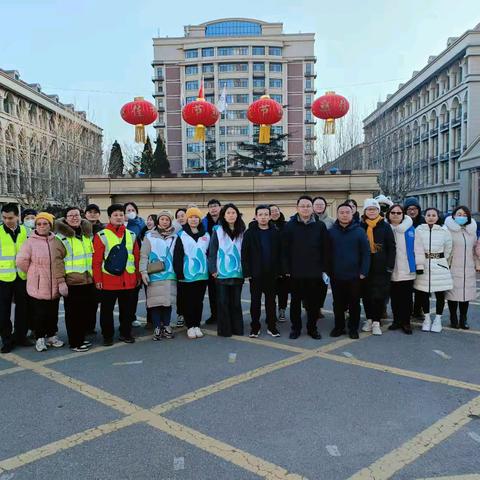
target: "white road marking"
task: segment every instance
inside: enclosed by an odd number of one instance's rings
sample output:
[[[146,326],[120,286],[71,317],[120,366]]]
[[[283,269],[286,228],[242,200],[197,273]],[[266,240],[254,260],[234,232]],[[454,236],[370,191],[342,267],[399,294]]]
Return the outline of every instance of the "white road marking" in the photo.
[[[117,366],[130,365],[132,365],[143,364],[143,360],[138,360],[140,361],[134,361],[120,362],[116,362],[111,365]]]
[[[471,431],[467,433],[472,439],[478,443],[480,443],[480,435],[475,432]]]
[[[434,350],[432,351],[441,357],[447,360],[451,359],[452,357],[448,355],[444,352],[440,350]]]
[[[228,362],[231,363],[235,363],[237,356],[237,354],[235,353],[229,353],[228,358]]]
[[[185,466],[185,461],[184,457],[174,457],[173,466],[174,471],[183,470],[184,470]]]
[[[348,358],[355,358],[353,354],[347,351],[345,351],[341,353],[343,354],[343,355]]]
[[[341,455],[337,446],[335,445],[328,445],[327,444],[326,449],[331,456],[335,456],[337,457],[341,456]]]

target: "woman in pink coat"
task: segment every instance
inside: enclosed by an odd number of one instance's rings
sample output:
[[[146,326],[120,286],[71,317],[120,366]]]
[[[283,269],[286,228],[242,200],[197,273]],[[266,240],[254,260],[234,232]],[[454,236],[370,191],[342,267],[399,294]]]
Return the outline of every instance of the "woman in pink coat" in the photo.
[[[17,267],[27,273],[27,292],[32,300],[33,321],[36,340],[35,348],[39,352],[45,351],[49,346],[58,348],[63,346],[63,342],[56,335],[57,331],[58,311],[60,293],[64,294],[69,293],[65,282],[59,284],[57,278],[63,277],[59,272],[63,271],[63,260],[55,252],[55,237],[52,232],[54,219],[53,215],[46,212],[40,212],[35,219],[35,229],[22,247],[16,258]]]
[[[450,266],[453,282],[453,288],[446,293],[450,314],[450,323],[452,328],[470,329],[467,322],[467,313],[470,301],[475,300],[477,295],[476,288],[476,271],[480,271],[480,259],[475,252],[477,241],[476,233],[477,231],[477,225],[471,214],[470,210],[465,206],[459,206],[453,211],[451,216],[446,219],[445,224],[452,236],[453,243],[452,254],[450,260]],[[458,309],[460,314],[458,318]]]

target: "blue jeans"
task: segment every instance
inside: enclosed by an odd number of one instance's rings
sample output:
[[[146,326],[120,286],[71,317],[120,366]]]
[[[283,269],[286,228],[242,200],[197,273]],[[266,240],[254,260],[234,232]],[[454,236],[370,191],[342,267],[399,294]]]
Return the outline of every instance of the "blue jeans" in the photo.
[[[150,308],[152,322],[155,328],[163,326],[170,326],[170,320],[172,311],[172,307],[160,306]]]

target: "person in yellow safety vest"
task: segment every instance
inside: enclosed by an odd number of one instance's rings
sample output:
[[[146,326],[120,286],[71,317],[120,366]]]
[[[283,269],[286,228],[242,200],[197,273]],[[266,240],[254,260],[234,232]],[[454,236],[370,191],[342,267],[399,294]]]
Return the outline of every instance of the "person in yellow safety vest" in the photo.
[[[9,203],[2,206],[1,213],[3,223],[0,227],[0,334],[2,341],[1,353],[9,353],[16,345],[27,346],[33,346],[33,342],[26,338],[27,328],[26,307],[27,303],[26,282],[26,274],[18,269],[16,265],[16,257],[22,245],[27,239],[27,232],[24,226],[19,225],[19,210],[17,204]],[[12,328],[11,315],[12,300],[16,302],[15,311],[14,328]]]
[[[68,288],[68,295],[64,297],[65,321],[70,348],[77,352],[87,352],[92,344],[85,339],[90,322],[89,313],[91,314],[96,303],[96,293],[93,281],[92,264],[93,249],[92,234],[92,224],[87,220],[81,218],[81,210],[77,207],[69,207],[65,210],[64,217],[55,222],[56,246],[64,263],[64,279]]]

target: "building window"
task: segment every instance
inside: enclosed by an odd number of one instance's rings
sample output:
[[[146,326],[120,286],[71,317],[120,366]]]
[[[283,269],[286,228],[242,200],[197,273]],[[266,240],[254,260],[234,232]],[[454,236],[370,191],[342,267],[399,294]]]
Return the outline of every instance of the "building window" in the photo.
[[[305,88],[308,89],[312,89],[313,87],[313,83],[311,79],[309,78],[305,80]]]
[[[199,158],[188,158],[187,161],[187,168],[190,169],[197,169],[201,167]]]
[[[185,58],[197,58],[198,56],[198,50],[196,49],[187,49],[189,50],[185,50]]]
[[[223,63],[219,64],[219,72],[242,72],[240,71],[247,72],[248,70],[248,63]]]
[[[157,67],[156,71],[157,73],[157,77],[163,77],[163,67]]]
[[[197,153],[201,151],[201,144],[199,143],[187,143],[187,152],[192,153]]]
[[[185,102],[186,104],[196,100],[197,97],[195,96],[189,96],[185,98]]]
[[[271,78],[270,80],[269,78],[269,87],[272,88],[282,88],[282,79]]]
[[[305,104],[310,106],[312,103],[312,95],[308,94],[309,95],[305,95]]]
[[[212,47],[208,47],[210,48],[202,48],[202,57],[213,57],[214,55],[214,48]]]
[[[271,129],[272,133],[278,135],[282,135],[283,133],[283,126],[275,125],[271,127]]]
[[[252,49],[252,55],[265,55],[265,47],[261,46],[253,46]]]
[[[226,96],[227,103],[230,104],[238,103],[243,104],[248,104],[249,102],[249,95],[247,94],[230,94]]]
[[[263,78],[259,78],[261,79],[253,79],[253,87],[256,88],[264,88],[265,86],[265,79]]]
[[[249,127],[247,126],[231,126],[223,127],[224,126],[220,127],[220,135],[225,136],[223,135],[232,136],[248,136],[249,134]]]
[[[204,83],[204,88],[207,89],[215,88],[215,84],[214,80],[205,80]]]
[[[198,74],[198,66],[196,65],[185,66],[185,75],[194,75]]]
[[[194,137],[194,133],[195,127],[187,127],[186,130],[186,135],[188,138],[192,138]]]
[[[283,104],[283,96],[278,94],[271,94],[270,97],[277,102],[281,104]]]
[[[305,73],[308,74],[313,74],[314,70],[313,67],[313,63],[306,63],[305,66]]]
[[[269,55],[274,56],[281,56],[282,54],[282,47],[269,47]]]
[[[257,62],[253,63],[253,71],[256,72],[264,72],[265,70],[265,64],[263,63],[262,63]]]
[[[197,80],[193,80],[195,81],[189,81],[185,82],[185,89],[188,90],[197,90],[199,87],[199,81]]]
[[[233,120],[246,119],[247,117],[247,110],[228,110],[223,113],[221,118],[225,118],[229,120]]]
[[[225,87],[226,89],[233,88],[248,88],[248,79],[246,78],[242,78],[240,79],[220,79],[219,82],[219,88],[221,88]]]
[[[282,72],[282,64],[280,63],[270,63],[269,66],[269,71],[272,72]]]
[[[217,51],[218,56],[224,56],[243,55],[248,55],[248,53],[249,47],[219,47],[218,46]]]
[[[214,71],[214,65],[212,64],[206,64],[202,65],[202,72],[205,73],[213,73]]]
[[[225,21],[221,22],[215,22],[205,27],[205,36],[256,36],[262,34],[262,28],[260,24],[254,22],[242,21]]]

